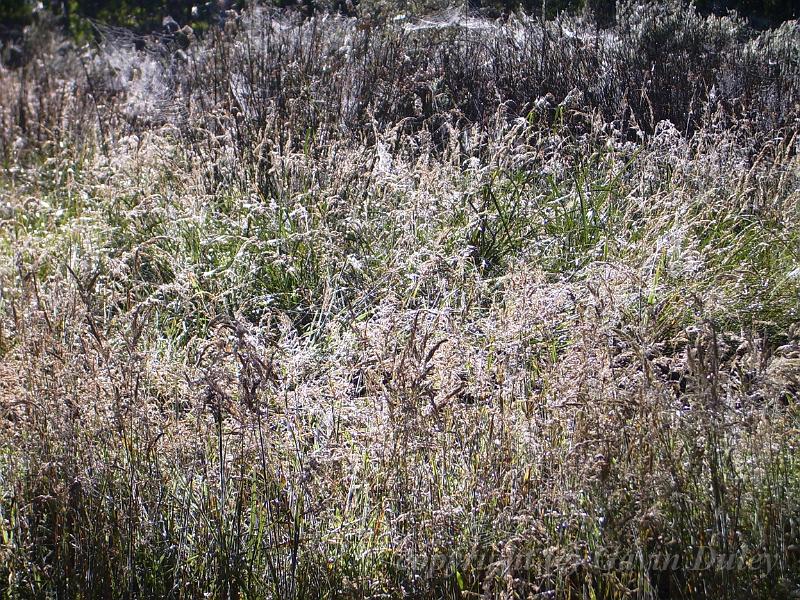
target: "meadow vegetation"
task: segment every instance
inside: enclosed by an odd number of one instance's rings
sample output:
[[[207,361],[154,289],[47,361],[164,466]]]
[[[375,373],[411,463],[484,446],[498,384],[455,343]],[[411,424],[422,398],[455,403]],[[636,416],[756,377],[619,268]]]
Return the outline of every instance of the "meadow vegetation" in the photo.
[[[371,22],[322,13],[310,19],[255,6],[196,36],[141,35],[96,24],[99,43],[80,46],[41,22],[25,32],[26,64],[0,73],[0,592],[4,598],[790,598],[800,577],[800,26],[795,21],[758,33],[734,17],[704,17],[678,4],[618,4],[614,26],[599,30],[589,16],[477,18],[457,10]]]

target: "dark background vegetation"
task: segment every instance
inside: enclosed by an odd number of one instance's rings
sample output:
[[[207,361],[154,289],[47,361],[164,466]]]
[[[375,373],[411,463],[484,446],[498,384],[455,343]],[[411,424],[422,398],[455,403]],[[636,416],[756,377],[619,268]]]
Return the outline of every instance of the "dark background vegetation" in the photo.
[[[249,0],[219,0],[208,2],[195,0],[43,0],[42,7],[62,17],[66,26],[74,25],[77,19],[84,18],[96,19],[115,25],[130,26],[141,30],[160,26],[163,18],[169,15],[181,24],[193,21],[213,21],[218,13],[227,9],[244,7]],[[793,0],[698,0],[694,3],[700,12],[721,15],[733,10],[750,20],[751,24],[760,28],[770,27],[798,16],[796,4]],[[614,0],[550,0],[546,2],[539,0],[469,0],[469,6],[494,17],[517,9],[539,14],[543,9],[550,15],[563,11],[578,11],[587,10],[599,16],[601,21],[613,18]],[[372,0],[265,0],[281,8],[294,7],[307,14],[319,10],[332,10],[353,16],[368,14],[446,7],[446,2],[405,0],[394,2],[383,2]],[[0,0],[0,31],[7,35],[32,22],[35,17],[36,3],[23,0]],[[196,6],[195,15],[191,15],[193,6]]]

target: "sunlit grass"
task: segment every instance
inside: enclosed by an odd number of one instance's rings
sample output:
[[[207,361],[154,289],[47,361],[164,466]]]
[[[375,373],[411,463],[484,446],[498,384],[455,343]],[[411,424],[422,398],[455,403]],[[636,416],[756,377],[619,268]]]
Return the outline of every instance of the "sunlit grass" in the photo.
[[[0,195],[0,589],[4,597],[457,598],[788,597],[798,578],[800,485],[797,395],[800,369],[800,182],[796,130],[798,75],[789,26],[757,37],[731,19],[702,19],[689,10],[626,7],[612,33],[602,38],[586,21],[565,17],[548,23],[520,18],[463,36],[454,27],[403,29],[405,20],[371,27],[332,17],[301,23],[256,10],[198,42],[184,54],[137,51],[120,32],[108,31],[105,46],[58,52],[55,34],[37,30],[39,68],[0,74],[2,169]],[[664,61],[643,81],[641,57],[674,33],[683,63]],[[770,86],[752,86],[743,79],[781,53]],[[713,45],[713,69],[700,63]],[[690,569],[699,556],[713,566]],[[64,96],[66,84],[86,93]]]

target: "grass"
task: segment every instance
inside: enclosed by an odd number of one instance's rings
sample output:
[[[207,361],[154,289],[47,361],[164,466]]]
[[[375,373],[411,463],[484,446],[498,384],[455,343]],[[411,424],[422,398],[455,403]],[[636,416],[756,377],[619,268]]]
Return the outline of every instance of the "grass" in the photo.
[[[580,16],[545,21],[521,16],[468,31],[444,16],[373,23],[321,15],[306,21],[255,8],[180,51],[145,39],[137,51],[130,33],[100,27],[104,42],[78,50],[43,25],[28,31],[35,54],[21,71],[0,70],[0,537],[0,591],[3,597],[424,598],[606,598],[793,597],[799,577],[800,470],[797,462],[800,282],[797,24],[757,34],[735,19],[697,16],[690,8],[623,5],[614,28],[602,33]],[[674,58],[661,60],[665,39],[674,46]]]

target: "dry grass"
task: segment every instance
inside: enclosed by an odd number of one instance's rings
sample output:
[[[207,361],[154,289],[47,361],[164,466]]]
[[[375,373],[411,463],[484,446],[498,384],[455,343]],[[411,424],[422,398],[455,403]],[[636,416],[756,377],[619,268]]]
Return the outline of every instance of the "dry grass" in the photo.
[[[129,33],[104,30],[105,44],[80,50],[44,30],[29,33],[36,53],[23,71],[0,71],[0,217],[0,589],[5,597],[444,598],[791,597],[799,577],[800,493],[798,386],[800,374],[800,191],[797,23],[757,36],[730,19],[701,19],[689,11],[621,7],[619,27],[601,35],[583,20],[479,22],[471,29],[396,21],[374,26],[325,16],[303,23],[256,11],[180,51],[167,40],[150,40],[138,52]]]

